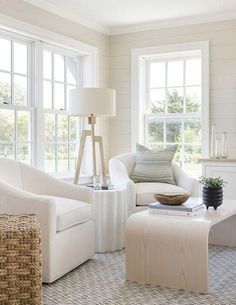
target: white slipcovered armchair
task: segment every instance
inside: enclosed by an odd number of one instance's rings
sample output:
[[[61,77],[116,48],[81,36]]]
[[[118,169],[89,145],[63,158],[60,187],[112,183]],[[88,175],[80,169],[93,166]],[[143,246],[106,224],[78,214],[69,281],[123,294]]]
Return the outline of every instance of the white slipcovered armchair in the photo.
[[[0,159],[0,214],[36,214],[38,217],[42,234],[43,281],[49,283],[54,281],[63,275],[84,262],[94,254],[95,246],[94,222],[92,220],[91,193],[91,189],[77,186],[63,182],[33,167],[20,162],[6,159]]]
[[[115,188],[127,188],[128,204],[128,215],[146,209],[150,203],[154,202],[153,194],[157,192],[178,192],[185,190],[190,192],[192,197],[198,197],[199,195],[200,188],[198,180],[193,178],[188,175],[174,162],[172,162],[173,172],[174,178],[177,185],[173,185],[164,183],[143,182],[145,183],[135,183],[129,178],[135,165],[136,159],[136,153],[124,153],[126,154],[121,154],[114,157],[109,161],[109,169],[111,182]]]

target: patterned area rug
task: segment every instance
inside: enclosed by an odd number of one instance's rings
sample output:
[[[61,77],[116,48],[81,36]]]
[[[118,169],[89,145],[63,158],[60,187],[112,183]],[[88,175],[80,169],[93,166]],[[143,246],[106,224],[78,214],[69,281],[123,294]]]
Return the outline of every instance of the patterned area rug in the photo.
[[[173,289],[155,287],[148,285],[141,285],[134,283],[128,283],[125,279],[125,259],[123,250],[112,253],[100,254],[96,254],[92,259],[55,282],[54,283],[43,286],[44,298],[44,305],[91,305],[95,304],[100,305],[153,305],[207,305],[236,305],[236,249],[217,246],[211,246],[209,250],[209,271],[210,291],[208,295],[194,293]]]

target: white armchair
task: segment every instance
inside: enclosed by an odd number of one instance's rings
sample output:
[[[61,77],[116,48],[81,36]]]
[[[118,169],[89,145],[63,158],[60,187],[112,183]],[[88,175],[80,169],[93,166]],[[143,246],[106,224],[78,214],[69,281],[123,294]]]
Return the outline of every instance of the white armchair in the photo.
[[[123,187],[127,188],[128,214],[131,214],[142,210],[147,209],[148,204],[154,201],[153,194],[157,192],[163,192],[167,191],[180,192],[184,190],[189,191],[193,197],[199,197],[200,188],[198,180],[193,178],[188,175],[174,162],[172,162],[174,178],[176,183],[176,185],[167,184],[163,183],[153,183],[149,182],[141,183],[135,183],[129,178],[135,165],[136,159],[136,153],[127,153],[125,154],[121,154],[114,157],[109,161],[109,168],[111,183],[117,188]]]
[[[42,236],[43,281],[49,283],[54,281],[63,275],[84,262],[94,254],[95,248],[95,236],[94,223],[92,220],[91,194],[92,190],[88,188],[65,183],[35,168],[20,162],[6,159],[0,159],[0,214],[28,214],[32,213],[37,215],[39,220]]]

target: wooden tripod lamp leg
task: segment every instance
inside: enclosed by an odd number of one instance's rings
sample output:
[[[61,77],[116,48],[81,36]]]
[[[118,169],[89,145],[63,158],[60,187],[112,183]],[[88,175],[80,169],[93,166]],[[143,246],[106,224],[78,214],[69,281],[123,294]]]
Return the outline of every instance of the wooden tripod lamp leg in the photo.
[[[95,136],[95,126],[96,120],[94,116],[90,116],[92,117],[89,117],[89,124],[91,124],[91,130],[83,130],[82,133],[80,141],[80,145],[77,163],[75,176],[74,180],[74,184],[78,184],[79,178],[82,162],[83,154],[85,146],[86,138],[87,136],[91,136],[92,146],[93,169],[93,175],[97,175],[96,161],[96,157],[95,142],[98,142],[99,146],[100,155],[102,170],[103,184],[106,185],[107,183],[106,175],[105,162],[104,156],[103,141],[101,136]]]
[[[91,117],[89,117],[89,121],[91,125],[91,133],[92,149],[93,166],[93,176],[97,175],[96,161],[96,157],[95,142],[95,127],[96,119],[95,117],[91,115]]]
[[[103,184],[106,185],[107,183],[106,175],[105,160],[104,156],[103,141],[101,136],[95,136],[95,141],[98,142],[99,146],[100,156],[101,161],[102,171]]]
[[[84,150],[86,138],[88,134],[87,130],[83,130],[82,133],[80,141],[80,145],[78,157],[77,163],[75,176],[74,180],[74,184],[78,184],[79,177],[82,163],[83,152]]]

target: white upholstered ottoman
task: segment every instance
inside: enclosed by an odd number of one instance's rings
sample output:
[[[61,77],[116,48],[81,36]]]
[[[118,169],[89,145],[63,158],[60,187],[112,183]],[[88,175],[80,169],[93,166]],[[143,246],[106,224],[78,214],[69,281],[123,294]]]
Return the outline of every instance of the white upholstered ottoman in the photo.
[[[215,210],[211,209],[207,210],[203,215],[192,217],[149,214],[148,210],[131,215],[127,220],[126,229],[126,274],[127,280],[142,283],[182,289],[197,292],[208,293],[208,242],[212,244],[236,247],[236,204],[235,200],[225,200],[222,206]]]

